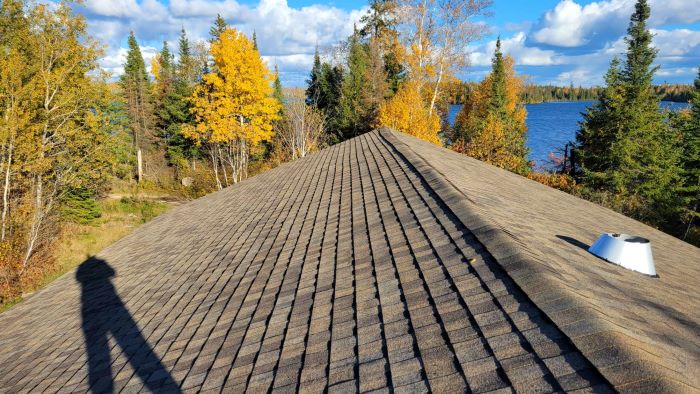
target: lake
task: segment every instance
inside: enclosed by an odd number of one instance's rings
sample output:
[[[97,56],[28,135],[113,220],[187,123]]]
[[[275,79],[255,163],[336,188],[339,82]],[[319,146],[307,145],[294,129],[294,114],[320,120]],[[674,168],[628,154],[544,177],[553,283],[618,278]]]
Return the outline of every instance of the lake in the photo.
[[[525,105],[528,114],[527,119],[528,132],[526,144],[530,150],[529,159],[535,162],[537,167],[546,167],[549,162],[550,153],[560,153],[567,142],[575,140],[575,135],[578,128],[578,122],[582,120],[582,113],[594,102],[590,101],[580,101],[576,102],[550,102]],[[676,110],[688,107],[688,103],[662,102],[663,107]],[[453,124],[461,105],[451,105],[449,116],[450,124]]]

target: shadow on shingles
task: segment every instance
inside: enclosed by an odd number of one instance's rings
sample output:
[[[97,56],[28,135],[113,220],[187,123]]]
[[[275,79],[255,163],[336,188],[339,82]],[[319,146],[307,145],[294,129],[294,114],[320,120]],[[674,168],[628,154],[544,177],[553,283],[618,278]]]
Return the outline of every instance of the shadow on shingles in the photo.
[[[556,235],[556,237],[572,245],[580,248],[588,252],[590,245],[589,245],[574,238],[568,236],[560,235]]]
[[[122,350],[146,388],[153,392],[179,393],[180,389],[144,337],[130,313],[119,296],[111,280],[116,273],[105,261],[97,258],[91,258],[80,265],[76,273],[76,279],[81,283],[81,303],[82,329],[87,350],[89,383],[91,391],[95,393],[110,393],[114,391],[114,383],[112,374],[108,333],[112,336]]]

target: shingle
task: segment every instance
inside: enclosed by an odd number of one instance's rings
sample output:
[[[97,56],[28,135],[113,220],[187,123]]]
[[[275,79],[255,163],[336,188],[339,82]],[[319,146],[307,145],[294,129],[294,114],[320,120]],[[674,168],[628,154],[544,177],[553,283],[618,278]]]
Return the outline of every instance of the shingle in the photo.
[[[457,212],[476,222],[480,217],[461,208],[465,196],[449,194],[443,176],[434,174],[421,158],[407,159],[410,148],[382,132],[372,132],[267,172],[165,214],[97,255],[117,273],[90,301],[99,304],[112,288],[119,298],[107,298],[105,303],[118,307],[122,301],[126,314],[100,313],[101,305],[95,305],[91,324],[120,339],[115,347],[103,336],[100,343],[111,348],[97,363],[101,380],[89,381],[82,328],[81,285],[69,274],[0,317],[0,385],[14,391],[59,387],[83,389],[107,387],[113,378],[116,387],[137,390],[167,387],[169,379],[186,390],[342,392],[359,390],[363,392],[453,392],[519,389],[556,390],[609,386],[588,359],[616,368],[630,360],[607,351],[616,342],[593,322],[573,319],[568,313],[579,305],[568,301],[557,304],[563,293],[547,288],[548,282],[529,271],[517,273],[535,293],[532,298],[496,259],[508,260],[512,269],[520,253],[500,227],[487,223],[462,221]],[[579,335],[573,344],[556,324],[564,324]],[[494,251],[481,244],[481,235],[503,246]],[[584,356],[577,350],[578,343],[595,352]],[[629,385],[622,370],[610,372]],[[140,375],[153,377],[143,387]],[[535,300],[557,319],[548,318]],[[33,336],[23,332],[26,327],[36,328]]]

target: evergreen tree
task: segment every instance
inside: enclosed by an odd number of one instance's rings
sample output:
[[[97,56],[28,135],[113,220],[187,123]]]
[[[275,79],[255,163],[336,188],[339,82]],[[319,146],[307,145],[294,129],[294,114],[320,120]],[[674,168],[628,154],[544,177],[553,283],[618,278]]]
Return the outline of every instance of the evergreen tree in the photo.
[[[178,77],[186,86],[194,86],[198,78],[197,76],[198,72],[195,58],[193,56],[188,37],[187,37],[185,29],[183,27],[178,43],[178,54],[179,60],[177,66],[177,71]],[[189,97],[189,94],[185,95]]]
[[[254,49],[259,51],[257,40],[256,32],[254,29],[252,39]]]
[[[596,104],[587,108],[576,137],[578,147],[575,152],[576,162],[574,167],[580,179],[586,184],[595,188],[612,188],[607,172],[620,165],[613,162],[612,147],[618,135],[622,133],[624,102],[624,88],[622,83],[619,58],[614,57],[605,78],[606,87],[599,93]]]
[[[219,40],[221,34],[225,31],[228,26],[224,19],[223,19],[219,13],[217,16],[212,27],[211,27],[209,32],[210,36],[210,43],[212,43]]]
[[[306,101],[308,105],[314,105],[318,107],[318,102],[320,95],[320,89],[321,67],[322,67],[321,62],[318,46],[316,46],[313,65],[309,78],[306,82],[308,86],[306,90]]]
[[[369,6],[369,12],[359,20],[363,25],[359,32],[361,38],[366,41],[378,46],[379,51],[369,51],[371,63],[377,64],[380,61],[371,58],[376,54],[382,57],[381,62],[383,63],[385,78],[390,90],[389,96],[393,96],[398,90],[405,77],[405,69],[398,55],[400,45],[396,28],[399,22],[398,12],[399,6],[397,0],[371,0]]]
[[[519,102],[519,98],[523,83],[515,74],[513,58],[502,56],[499,38],[492,61],[492,71],[469,96],[457,117],[452,135],[453,149],[478,159],[519,174],[527,174],[530,170],[530,165],[527,159],[528,151],[525,145],[525,135],[527,128],[525,121],[527,115],[525,109]]]
[[[363,95],[367,88],[366,74],[368,66],[368,58],[366,50],[364,46],[360,41],[358,32],[356,30],[350,38],[347,64],[348,72],[343,80],[338,112],[338,131],[340,140],[345,140],[356,136],[368,131],[369,127],[367,116],[368,108],[367,110]]]
[[[279,72],[278,67],[279,66],[275,65],[274,73],[275,77],[273,84],[273,97],[275,97],[279,102],[281,107],[284,103],[284,98],[282,85],[279,76]]]
[[[495,52],[492,61],[491,84],[491,90],[489,98],[489,110],[499,116],[504,116],[506,104],[506,74],[501,47],[500,35],[497,39]]]
[[[700,216],[700,180],[700,66],[698,69],[698,75],[694,82],[694,91],[690,101],[691,106],[690,111],[690,117],[683,128],[683,149],[682,163],[684,172],[683,175],[683,192],[687,214],[686,224],[683,234],[683,238],[686,239]]]
[[[614,196],[613,205],[627,214],[656,224],[669,223],[677,214],[678,192],[681,170],[679,163],[681,153],[678,145],[679,135],[664,120],[664,114],[659,107],[659,99],[652,86],[652,79],[657,67],[651,67],[657,52],[652,45],[652,36],[645,24],[651,13],[646,0],[638,0],[628,28],[626,61],[620,73],[613,71],[616,67],[612,64],[603,99],[609,99],[608,103],[599,103],[596,108],[602,109],[599,114],[594,107],[591,116],[587,116],[581,126],[579,151],[581,155],[584,180],[593,181],[590,185]],[[585,174],[594,175],[593,180]],[[598,137],[600,141],[593,142]]]
[[[339,66],[332,66],[328,63],[322,63],[319,80],[319,92],[316,106],[320,109],[324,111],[331,121],[337,118],[338,105],[339,105],[344,77],[343,69]]]
[[[129,119],[129,127],[133,137],[134,152],[138,157],[144,148],[148,145],[146,140],[152,137],[152,120],[153,113],[150,83],[143,57],[133,31],[131,31],[128,40],[128,50],[126,63],[124,67],[124,72],[121,78],[122,89],[126,103],[127,115]],[[140,182],[143,176],[142,171],[142,163],[137,163],[137,178]]]

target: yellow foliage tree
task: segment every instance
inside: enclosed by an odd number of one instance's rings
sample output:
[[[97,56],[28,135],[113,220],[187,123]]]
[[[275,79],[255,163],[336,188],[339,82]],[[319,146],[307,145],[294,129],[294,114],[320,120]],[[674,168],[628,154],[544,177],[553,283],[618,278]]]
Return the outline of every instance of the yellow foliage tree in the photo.
[[[388,101],[384,102],[380,107],[376,126],[385,126],[417,137],[435,144],[442,144],[438,134],[440,130],[440,119],[437,113],[430,113],[430,110],[420,93],[418,84],[414,81],[408,81],[402,86],[394,97]]]
[[[227,28],[211,46],[211,53],[214,59],[216,72],[205,75],[201,84],[196,87],[192,97],[193,109],[197,126],[184,128],[183,134],[201,144],[206,144],[210,152],[213,168],[219,188],[223,187],[219,173],[223,173],[223,181],[225,185],[238,182],[247,177],[247,170],[249,151],[263,141],[272,139],[273,133],[273,122],[279,118],[280,104],[272,95],[273,91],[272,85],[273,75],[264,63],[253,43],[242,33],[232,28]]]
[[[527,114],[525,108],[519,104],[519,95],[523,87],[523,80],[515,75],[513,58],[501,56],[499,39],[493,62],[493,71],[472,91],[458,115],[455,122],[455,127],[451,136],[453,149],[486,162],[516,173],[525,174],[529,172],[530,165],[527,159],[528,150],[525,146],[525,135],[527,128],[525,121]]]

